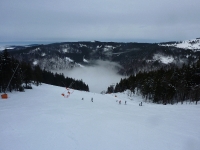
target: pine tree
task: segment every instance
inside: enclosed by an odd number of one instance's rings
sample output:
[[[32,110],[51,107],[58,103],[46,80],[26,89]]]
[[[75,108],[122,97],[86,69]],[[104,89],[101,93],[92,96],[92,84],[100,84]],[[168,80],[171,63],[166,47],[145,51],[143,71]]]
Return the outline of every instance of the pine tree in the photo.
[[[39,66],[40,65],[36,65],[34,68],[33,73],[34,77],[33,75],[33,79],[37,86],[40,84],[41,84],[41,83],[43,79],[42,75],[42,71]]]
[[[23,79],[25,84],[25,88],[29,89],[33,88],[31,86],[31,81],[33,78],[32,74],[33,76],[33,71],[31,65],[25,62],[21,62],[22,74],[23,75],[21,75]]]
[[[10,58],[9,54],[6,49],[1,53],[0,63],[1,63],[0,65],[1,71],[0,75],[1,73],[1,91],[5,93],[7,89],[6,89],[12,76],[11,60],[11,56]]]

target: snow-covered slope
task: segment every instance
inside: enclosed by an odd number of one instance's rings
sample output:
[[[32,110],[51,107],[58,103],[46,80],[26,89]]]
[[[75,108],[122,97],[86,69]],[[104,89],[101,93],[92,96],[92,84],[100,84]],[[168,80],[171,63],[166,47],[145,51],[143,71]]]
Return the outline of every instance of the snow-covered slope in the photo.
[[[196,50],[200,50],[200,40],[198,37],[197,39],[187,40],[179,42],[178,42],[171,44],[160,44],[160,46],[173,46],[179,48],[187,49]]]
[[[67,99],[60,95],[67,93],[64,88],[44,84],[38,87],[33,86],[33,90],[27,90],[21,93],[17,92],[9,93],[9,98],[6,100],[0,100],[0,149],[3,150],[86,150],[154,150],[200,150],[200,118],[198,114],[200,113],[200,105],[189,104],[179,105],[160,105],[144,103],[142,107],[137,105],[143,100],[134,94],[131,101],[127,95],[122,93],[103,95],[75,90]],[[118,104],[117,100],[122,100],[122,105]],[[123,105],[126,99],[128,105]],[[95,102],[90,102],[92,97]]]

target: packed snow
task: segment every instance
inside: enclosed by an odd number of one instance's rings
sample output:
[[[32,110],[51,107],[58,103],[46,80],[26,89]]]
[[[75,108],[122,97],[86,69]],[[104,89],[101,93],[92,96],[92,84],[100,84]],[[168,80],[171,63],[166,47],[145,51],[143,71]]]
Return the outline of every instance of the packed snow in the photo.
[[[45,84],[39,86],[33,86],[33,90],[27,90],[24,92],[16,92],[8,93],[8,99],[0,99],[0,149],[3,150],[200,150],[200,116],[200,105],[190,104],[161,105],[144,102],[141,97],[136,95],[128,96],[127,93],[107,94],[103,95],[99,94],[75,90],[69,95],[67,89]],[[70,96],[67,98],[62,96],[61,94]],[[138,105],[143,101],[143,106]],[[119,100],[121,100],[122,104],[118,104]],[[93,97],[93,102],[90,101]],[[125,105],[125,100],[128,103]]]

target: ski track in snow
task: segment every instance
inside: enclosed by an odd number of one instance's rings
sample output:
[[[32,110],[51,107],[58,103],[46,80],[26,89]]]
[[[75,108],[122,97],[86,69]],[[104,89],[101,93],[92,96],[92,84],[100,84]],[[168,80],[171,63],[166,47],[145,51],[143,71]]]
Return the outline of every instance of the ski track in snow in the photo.
[[[200,111],[200,106],[192,104],[176,105],[161,105],[143,102],[143,107],[137,106],[143,99],[139,96],[135,95],[131,101],[127,95],[122,93],[101,95],[101,94],[87,92],[74,90],[68,99],[61,96],[62,92],[66,92],[64,88],[43,84],[39,87],[33,86],[33,90],[26,90],[26,92],[18,92],[8,93],[9,98],[6,100],[0,99],[0,150],[67,150],[65,149],[74,150],[134,150],[200,150],[200,119],[199,115]],[[117,100],[122,100],[122,105],[118,104]],[[126,99],[128,105],[123,105]],[[92,97],[95,102],[90,102]]]

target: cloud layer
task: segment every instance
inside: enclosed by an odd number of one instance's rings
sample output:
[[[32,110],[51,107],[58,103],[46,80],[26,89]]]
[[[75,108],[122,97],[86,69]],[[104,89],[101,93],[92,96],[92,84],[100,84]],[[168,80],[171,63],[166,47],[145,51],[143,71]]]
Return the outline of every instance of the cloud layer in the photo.
[[[120,79],[124,77],[122,75],[121,77],[118,73],[117,75],[117,69],[115,68],[121,67],[117,64],[112,62],[104,61],[100,61],[99,59],[94,66],[79,68],[73,69],[72,71],[61,71],[62,72],[64,73],[64,75],[72,78],[80,80],[82,79],[89,87],[91,92],[94,92],[99,93],[102,91],[107,90],[108,86],[112,85],[113,84],[119,83]],[[60,73],[60,70],[59,72]]]

